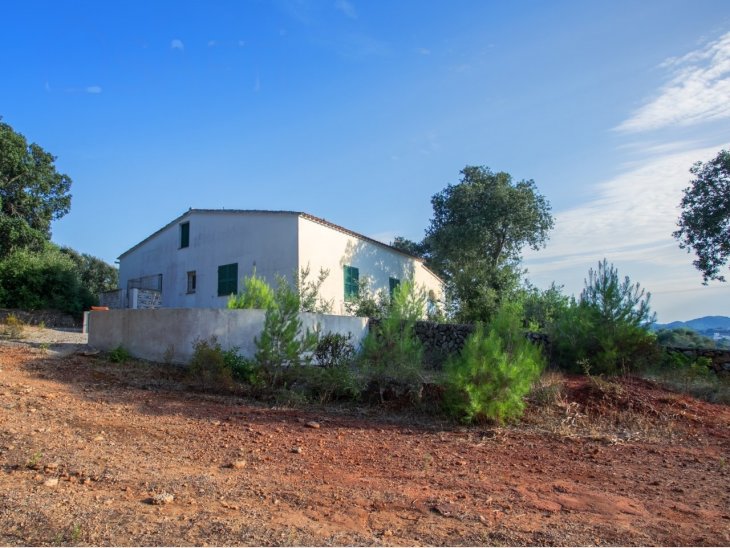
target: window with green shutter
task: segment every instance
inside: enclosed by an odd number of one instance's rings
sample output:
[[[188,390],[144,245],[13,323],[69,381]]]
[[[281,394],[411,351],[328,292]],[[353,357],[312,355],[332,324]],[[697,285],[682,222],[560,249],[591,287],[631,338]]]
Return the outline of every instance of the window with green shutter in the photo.
[[[238,264],[236,263],[225,265],[218,266],[218,296],[226,296],[237,293],[238,271]]]
[[[190,225],[188,221],[184,223],[180,224],[180,248],[185,248],[189,247],[189,233]]]
[[[356,299],[359,294],[359,268],[348,266],[344,266],[344,300],[349,301]]]
[[[396,278],[390,277],[389,280],[389,288],[390,296],[392,297],[395,291],[400,285],[400,280]]]

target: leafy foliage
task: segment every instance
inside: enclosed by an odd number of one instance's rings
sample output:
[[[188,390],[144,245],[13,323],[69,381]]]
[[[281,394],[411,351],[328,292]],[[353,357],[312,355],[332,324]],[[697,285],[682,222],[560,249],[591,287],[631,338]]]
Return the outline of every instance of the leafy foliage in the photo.
[[[692,264],[702,273],[704,285],[710,280],[726,281],[720,270],[730,259],[730,151],[721,150],[716,157],[706,163],[698,162],[689,170],[695,177],[684,191],[684,195],[680,204],[682,210],[678,223],[679,229],[672,234],[679,242],[680,247],[689,251],[694,250],[697,257]]]
[[[372,327],[362,343],[358,364],[365,383],[377,391],[382,401],[387,390],[398,396],[408,394],[413,399],[420,399],[423,381],[423,346],[414,333],[415,322],[422,317],[425,299],[410,282],[403,282],[394,292],[391,304],[388,309],[388,314]]]
[[[502,422],[521,417],[525,406],[525,398],[544,367],[544,359],[539,348],[530,342],[524,335],[521,328],[521,312],[515,304],[504,304],[494,316],[486,331],[483,324],[478,324],[475,331],[466,341],[461,353],[447,361],[445,369],[447,409],[454,415],[467,422],[490,420]]]
[[[82,286],[76,265],[69,256],[61,252],[49,243],[42,252],[36,253],[26,250],[17,250],[0,261],[0,306],[27,310],[54,309],[77,315],[96,302],[96,297]]]
[[[656,332],[657,342],[664,346],[671,346],[685,348],[716,348],[715,341],[698,333],[692,329],[684,327],[685,328],[665,329],[661,329]]]
[[[54,163],[56,158],[35,143],[29,144],[24,136],[14,131],[10,125],[0,122],[0,258],[7,256],[15,250],[24,249],[40,250],[43,240],[50,240],[50,225],[52,221],[61,218],[69,211],[71,198],[70,192],[71,180],[66,174],[57,173]]]
[[[275,293],[275,305],[267,309],[263,331],[254,341],[257,349],[255,358],[267,385],[275,387],[282,383],[285,369],[297,367],[310,364],[312,360],[312,353],[316,347],[317,341],[317,333],[304,330],[299,315],[300,300],[299,293],[290,286],[283,277],[280,277]]]
[[[327,333],[319,337],[314,353],[315,359],[318,366],[326,368],[342,367],[350,365],[355,357],[356,351],[354,346],[351,342],[352,334],[345,335],[338,333]]]
[[[549,203],[537,190],[533,180],[524,180],[514,183],[510,174],[503,172],[494,173],[486,167],[467,166],[461,171],[462,179],[457,185],[449,185],[441,192],[431,197],[434,212],[423,247],[429,250],[429,263],[445,280],[450,298],[454,301],[453,312],[460,321],[486,320],[493,314],[503,299],[518,287],[521,273],[518,267],[524,245],[537,250],[545,244],[548,231],[554,226]]]
[[[80,253],[68,247],[61,247],[60,252],[68,256],[75,264],[81,284],[85,291],[96,297],[102,292],[111,290],[116,288],[118,284],[118,269],[107,263],[101,259],[85,253]]]
[[[234,386],[232,368],[230,364],[226,362],[224,352],[215,337],[211,337],[208,341],[203,339],[195,341],[193,345],[194,351],[188,370],[188,376],[204,389],[222,390],[229,390]]]
[[[527,287],[524,292],[521,299],[523,310],[524,324],[532,331],[536,331],[545,332],[565,313],[571,303],[571,299],[562,292],[562,286],[558,286],[553,283],[549,288],[543,291],[535,287]]]
[[[309,280],[310,270],[309,264],[301,269],[299,273],[295,276],[295,287],[299,296],[300,304],[300,310],[304,312],[327,314],[331,314],[334,300],[326,300],[321,297],[321,287],[329,275],[329,270],[321,268],[316,280]]]
[[[108,358],[110,362],[115,363],[124,363],[132,359],[132,355],[123,347],[120,345],[114,349],[110,352]]]
[[[656,359],[658,350],[655,337],[648,329],[655,317],[649,309],[650,294],[645,292],[638,283],[633,284],[627,276],[620,282],[617,269],[604,259],[595,270],[591,269],[578,303],[574,302],[563,312],[551,329],[554,357],[560,366],[569,371],[580,372],[580,363],[587,362],[596,374],[615,374],[637,369]]]
[[[365,277],[358,280],[358,295],[349,301],[345,301],[344,306],[347,314],[355,316],[379,319],[386,315],[390,299],[386,291],[381,290],[374,294],[371,290],[369,278]]]
[[[251,276],[242,278],[242,288],[237,295],[230,295],[227,305],[227,309],[259,309],[268,310],[276,305],[276,298],[274,290],[271,287],[263,278],[257,276],[255,269]]]

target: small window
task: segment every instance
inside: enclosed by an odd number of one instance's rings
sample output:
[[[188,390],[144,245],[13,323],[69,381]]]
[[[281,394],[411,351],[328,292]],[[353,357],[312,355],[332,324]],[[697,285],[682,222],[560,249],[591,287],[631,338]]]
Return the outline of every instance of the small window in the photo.
[[[218,267],[218,296],[226,296],[237,293],[238,271],[238,263],[231,263],[233,264],[223,265]]]
[[[359,295],[359,268],[348,266],[344,266],[344,300],[349,301],[356,299]]]
[[[196,293],[196,271],[188,271],[187,274],[187,294]]]
[[[188,221],[184,223],[180,224],[180,248],[185,248],[189,247],[189,240],[190,230],[189,232],[190,226]]]
[[[389,292],[391,297],[392,297],[397,288],[400,286],[400,280],[397,278],[390,277],[389,280]]]

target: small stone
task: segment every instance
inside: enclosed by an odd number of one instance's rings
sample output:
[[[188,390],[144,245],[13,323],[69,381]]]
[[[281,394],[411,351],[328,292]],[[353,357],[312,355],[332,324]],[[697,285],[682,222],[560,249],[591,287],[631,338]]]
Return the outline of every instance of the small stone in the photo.
[[[296,446],[291,449],[292,454],[293,453],[300,454],[302,453],[302,448],[298,446]]]
[[[58,469],[59,465],[59,463],[57,462],[53,462],[45,465],[46,470],[50,470],[49,471]]]
[[[229,467],[233,469],[240,469],[245,468],[247,464],[247,460],[236,460],[229,464]]]
[[[94,437],[93,441],[103,441],[104,439],[105,438],[101,435],[96,435],[98,436]]]
[[[44,485],[48,487],[55,487],[58,485],[59,481],[59,479],[57,478],[50,478],[44,482]]]
[[[305,424],[306,427],[314,429],[319,429],[321,426],[318,422],[314,421],[310,421]]]
[[[171,503],[174,499],[174,495],[165,492],[157,494],[152,497],[151,501],[153,505],[165,505]]]

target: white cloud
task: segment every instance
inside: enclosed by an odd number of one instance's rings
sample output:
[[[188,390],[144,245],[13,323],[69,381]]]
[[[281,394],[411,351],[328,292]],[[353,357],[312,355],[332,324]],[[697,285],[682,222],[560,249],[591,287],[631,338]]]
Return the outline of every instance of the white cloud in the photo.
[[[184,45],[181,39],[173,39],[170,44],[170,48],[174,50],[177,50],[184,51]]]
[[[358,15],[356,10],[353,4],[347,0],[336,0],[334,4],[335,9],[339,10],[341,12],[347,17],[353,19],[357,19]]]
[[[91,86],[87,86],[85,89],[86,93],[93,94],[99,94],[103,91],[102,90],[101,86],[95,85]]]
[[[654,308],[663,319],[690,319],[683,314],[689,310],[721,310],[730,308],[730,291],[718,292],[717,286],[702,287],[701,276],[692,265],[692,256],[681,250],[672,236],[679,213],[678,205],[691,177],[688,171],[693,162],[709,160],[727,143],[706,148],[698,148],[647,158],[642,165],[632,167],[613,179],[594,185],[595,197],[588,202],[567,210],[555,213],[556,225],[545,250],[525,252],[525,265],[529,271],[528,278],[541,287],[547,287],[552,280],[564,284],[568,293],[579,294],[589,268],[605,257],[616,265],[621,275],[628,275],[653,293]],[[667,150],[677,150],[667,144]]]
[[[686,126],[730,117],[730,31],[717,40],[681,57],[668,59],[659,66],[669,71],[669,80],[659,91],[658,95],[634,112],[631,117],[620,124],[616,129],[625,132],[638,132],[658,129],[669,126]]]

